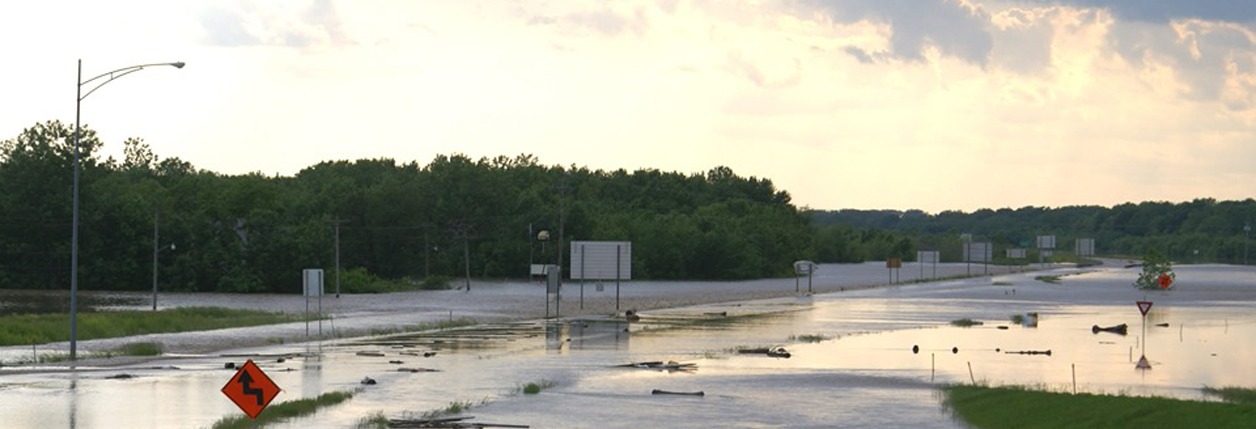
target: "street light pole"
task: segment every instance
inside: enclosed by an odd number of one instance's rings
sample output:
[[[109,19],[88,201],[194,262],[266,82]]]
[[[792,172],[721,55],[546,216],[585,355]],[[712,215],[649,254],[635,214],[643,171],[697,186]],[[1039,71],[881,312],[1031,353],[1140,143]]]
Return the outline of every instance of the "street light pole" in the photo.
[[[80,211],[80,164],[81,104],[82,100],[104,85],[117,79],[148,67],[161,66],[172,66],[180,69],[185,66],[185,62],[159,63],[136,65],[118,69],[95,76],[86,80],[82,80],[82,62],[79,58],[77,65],[76,90],[76,114],[74,138],[73,173],[72,234],[71,254],[70,305],[70,361],[76,360],[77,342],[77,297],[78,275],[78,254]],[[99,81],[84,94],[83,90],[84,86]]]
[[[176,246],[173,242],[168,245],[159,247],[159,211],[155,208],[154,213],[153,257],[152,278],[152,287],[153,291],[152,302],[152,310],[157,311],[158,289],[158,264],[160,251],[167,249],[175,250]]]

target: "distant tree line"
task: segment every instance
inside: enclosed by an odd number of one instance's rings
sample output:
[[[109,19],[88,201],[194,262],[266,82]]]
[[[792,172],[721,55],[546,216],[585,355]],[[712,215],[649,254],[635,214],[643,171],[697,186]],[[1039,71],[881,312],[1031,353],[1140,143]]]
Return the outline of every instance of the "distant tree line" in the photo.
[[[85,289],[143,289],[151,285],[155,224],[161,249],[158,265],[162,290],[254,292],[298,292],[302,268],[333,269],[335,224],[339,224],[341,267],[381,278],[420,280],[431,276],[493,278],[528,276],[530,263],[557,263],[560,234],[570,240],[624,240],[633,242],[633,272],[636,279],[743,279],[790,275],[793,261],[808,257],[812,236],[808,217],[768,180],[740,177],[724,166],[699,175],[645,170],[592,171],[582,167],[543,166],[531,155],[474,160],[461,155],[439,156],[425,166],[386,159],[324,162],[284,178],[255,174],[231,176],[200,170],[176,158],[159,159],[141,139],[126,140],[124,160],[102,159],[96,154],[102,143],[91,129],[82,132],[80,284]],[[0,144],[0,286],[11,288],[69,288],[73,127],[54,121],[41,123]],[[537,242],[535,233],[545,228],[552,233],[550,242]]]
[[[1245,224],[1256,229],[1256,201],[1250,198],[1242,201],[1221,201],[1202,199],[1179,203],[1159,202],[1126,203],[1109,208],[1097,206],[1072,206],[1056,208],[1026,207],[1015,209],[983,209],[973,212],[945,211],[935,215],[916,210],[856,210],[812,211],[811,215],[820,234],[850,237],[885,236],[875,241],[890,248],[880,253],[910,260],[915,258],[915,248],[941,251],[943,260],[959,261],[962,257],[963,242],[960,234],[970,234],[974,242],[991,242],[996,250],[996,259],[1005,259],[1004,250],[1010,248],[1028,248],[1032,256],[1037,236],[1052,235],[1056,237],[1056,254],[1072,255],[1077,238],[1095,239],[1096,254],[1104,255],[1140,257],[1153,250],[1175,261],[1184,263],[1211,262],[1238,264],[1243,262],[1245,247]],[[841,248],[841,244],[851,240],[828,240],[829,246],[816,249],[823,255],[838,255],[855,250]],[[864,250],[880,251],[878,246],[864,246]],[[1248,248],[1250,262],[1256,262],[1251,252],[1256,250]],[[871,260],[878,255],[869,254],[864,256]]]
[[[162,290],[295,293],[301,291],[300,271],[305,268],[333,269],[335,226],[339,225],[340,262],[348,278],[413,282],[436,277],[525,278],[530,263],[557,263],[560,239],[632,241],[634,278],[727,280],[790,276],[793,261],[858,262],[896,257],[910,262],[918,249],[940,250],[944,261],[960,260],[960,233],[972,233],[976,241],[994,241],[997,249],[1030,246],[1035,235],[1054,234],[1069,250],[1074,237],[1096,238],[1100,253],[1139,255],[1153,246],[1172,258],[1232,262],[1242,259],[1242,223],[1256,211],[1254,201],[1127,204],[1115,207],[1027,208],[929,214],[918,211],[810,211],[793,206],[789,195],[765,179],[741,177],[725,166],[694,175],[646,169],[630,172],[541,165],[533,155],[473,160],[463,155],[441,155],[425,166],[386,159],[322,162],[292,176],[226,175],[197,169],[178,158],[160,158],[139,138],[124,141],[124,160],[100,158],[101,141],[91,129],[82,130],[80,287],[94,290],[145,289],[151,285],[154,247],[160,248],[158,267]],[[14,138],[0,142],[0,288],[69,289],[73,128],[54,120],[30,127]],[[550,241],[537,241],[536,232],[548,229]]]

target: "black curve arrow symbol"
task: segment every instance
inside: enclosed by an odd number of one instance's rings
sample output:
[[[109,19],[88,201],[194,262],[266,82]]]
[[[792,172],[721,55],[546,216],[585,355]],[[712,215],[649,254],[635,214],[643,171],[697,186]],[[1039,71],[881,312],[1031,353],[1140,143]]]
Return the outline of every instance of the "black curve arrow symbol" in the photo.
[[[249,385],[254,381],[253,379],[248,371],[244,371],[237,380],[238,383],[242,385],[242,393],[246,395],[254,395],[256,398],[258,407],[264,405],[264,391],[259,388],[254,388]]]

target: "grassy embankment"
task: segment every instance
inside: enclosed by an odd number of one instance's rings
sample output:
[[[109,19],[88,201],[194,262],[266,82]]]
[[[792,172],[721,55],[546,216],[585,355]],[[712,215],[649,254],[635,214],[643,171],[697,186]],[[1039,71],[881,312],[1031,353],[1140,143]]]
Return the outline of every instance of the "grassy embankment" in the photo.
[[[1240,388],[1204,389],[1206,393],[1218,395],[1227,402],[1203,402],[1154,397],[1138,397],[1086,394],[1074,394],[1039,391],[1021,387],[991,387],[964,385],[956,385],[945,388],[947,405],[957,417],[978,428],[1123,428],[1138,429],[1161,428],[1232,428],[1251,427],[1256,420],[1256,390]]]
[[[313,414],[320,408],[331,406],[348,400],[354,396],[354,392],[339,391],[325,393],[315,398],[304,398],[270,405],[260,414],[256,420],[252,420],[243,414],[221,418],[213,425],[212,429],[258,428],[292,418]]]
[[[301,316],[257,311],[202,307],[194,307],[154,311],[85,312],[77,315],[78,341],[158,333],[194,331],[253,326],[299,321],[303,320]],[[46,314],[17,314],[0,316],[0,346],[27,345],[69,341],[69,315],[62,313]]]

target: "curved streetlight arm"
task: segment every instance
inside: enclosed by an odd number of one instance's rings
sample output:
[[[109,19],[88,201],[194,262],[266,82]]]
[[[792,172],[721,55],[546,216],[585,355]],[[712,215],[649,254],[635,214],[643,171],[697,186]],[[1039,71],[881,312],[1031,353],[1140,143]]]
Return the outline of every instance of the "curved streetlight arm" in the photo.
[[[79,96],[77,100],[81,101],[98,89],[106,84],[129,74],[142,70],[147,67],[166,66],[170,66],[182,69],[187,63],[181,62],[159,63],[136,65],[122,68],[107,72],[79,82],[80,93],[83,87],[97,80],[104,78],[105,80],[97,84],[85,93]]]

